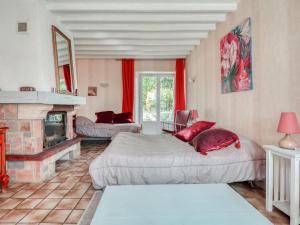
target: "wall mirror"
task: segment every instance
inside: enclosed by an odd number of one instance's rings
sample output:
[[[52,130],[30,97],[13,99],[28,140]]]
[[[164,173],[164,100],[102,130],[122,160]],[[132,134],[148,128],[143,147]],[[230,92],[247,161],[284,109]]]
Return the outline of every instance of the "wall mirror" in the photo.
[[[66,94],[74,94],[74,83],[73,66],[72,55],[71,40],[56,27],[52,25],[52,36],[54,56],[55,69],[56,83],[56,88],[59,93]]]

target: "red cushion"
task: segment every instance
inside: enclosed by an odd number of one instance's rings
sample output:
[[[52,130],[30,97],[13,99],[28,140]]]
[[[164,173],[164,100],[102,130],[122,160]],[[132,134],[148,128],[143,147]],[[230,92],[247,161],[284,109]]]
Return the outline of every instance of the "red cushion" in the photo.
[[[113,122],[116,123],[133,123],[133,121],[132,117],[133,117],[131,112],[128,112],[124,113],[114,114]]]
[[[204,131],[214,126],[215,124],[215,122],[204,121],[200,121],[195,123],[194,124],[187,128],[183,129],[175,134],[176,137],[185,142],[190,142],[195,136]]]
[[[94,114],[98,117],[97,118],[96,123],[113,123],[114,112],[112,111],[101,111],[103,112],[98,112]]]
[[[207,152],[211,151],[218,150],[225,148],[234,143],[236,148],[240,148],[240,146],[239,137],[234,133],[230,131],[223,129],[210,129],[201,133],[194,138],[190,143],[194,146],[197,151],[204,155],[207,155]]]

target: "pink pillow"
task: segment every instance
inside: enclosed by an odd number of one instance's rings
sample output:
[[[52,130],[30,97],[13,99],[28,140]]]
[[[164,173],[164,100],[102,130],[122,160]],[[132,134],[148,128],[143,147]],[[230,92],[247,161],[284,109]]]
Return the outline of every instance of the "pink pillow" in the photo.
[[[94,114],[98,117],[97,118],[96,123],[113,123],[114,112],[112,111],[101,111],[103,112],[98,112]]]
[[[225,148],[234,143],[236,148],[240,148],[240,144],[239,137],[234,133],[230,131],[223,129],[211,129],[203,132],[196,136],[190,143],[190,144],[194,146],[197,151],[204,155],[207,155],[207,152],[211,151],[218,150]]]
[[[197,122],[192,125],[191,126],[184,129],[183,129],[175,134],[176,137],[185,142],[189,142],[196,136],[200,133],[208,129],[209,129],[215,125],[215,122],[204,121],[200,121],[198,122]]]
[[[114,114],[113,123],[119,124],[120,123],[133,123],[133,121],[132,117],[133,117],[131,112],[128,112],[124,113]]]

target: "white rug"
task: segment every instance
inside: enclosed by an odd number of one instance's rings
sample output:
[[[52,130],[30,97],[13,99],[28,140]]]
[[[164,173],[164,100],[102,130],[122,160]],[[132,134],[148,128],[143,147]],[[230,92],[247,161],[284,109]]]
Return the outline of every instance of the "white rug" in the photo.
[[[103,192],[104,191],[96,191],[93,196],[88,206],[82,216],[78,224],[79,225],[90,225],[96,210],[99,203],[101,199]]]

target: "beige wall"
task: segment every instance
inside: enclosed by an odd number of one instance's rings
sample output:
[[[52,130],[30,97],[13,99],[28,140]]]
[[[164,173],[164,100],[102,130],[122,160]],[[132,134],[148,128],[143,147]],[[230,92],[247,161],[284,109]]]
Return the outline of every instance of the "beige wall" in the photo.
[[[175,71],[176,60],[136,60],[135,69],[136,72],[141,71],[161,71],[165,72],[170,71]]]
[[[226,21],[217,25],[216,31],[210,33],[208,39],[201,41],[200,46],[196,47],[188,58],[187,63],[187,75],[191,77],[197,77],[195,83],[188,83],[188,106],[198,108],[202,119],[212,120],[217,121],[218,125],[231,129],[239,133],[247,136],[262,144],[276,144],[281,135],[276,133],[277,125],[281,111],[296,111],[300,120],[300,65],[299,61],[300,43],[300,0],[241,0],[237,11],[228,15]],[[219,43],[220,39],[233,28],[245,20],[249,15],[252,19],[253,68],[254,90],[252,91],[226,94],[221,94],[221,83],[220,66]]]
[[[87,104],[81,107],[78,113],[78,115],[86,116],[91,119],[95,121],[95,112],[106,110],[112,110],[116,112],[121,112],[122,106],[122,74],[121,61],[119,60],[88,59],[79,59],[75,62],[77,62],[78,89],[79,95],[87,97]],[[136,60],[135,65],[135,71],[175,71],[175,60]],[[94,86],[98,87],[98,96],[86,96],[88,91],[88,86]],[[99,85],[104,82],[109,84],[109,87],[104,88]]]

